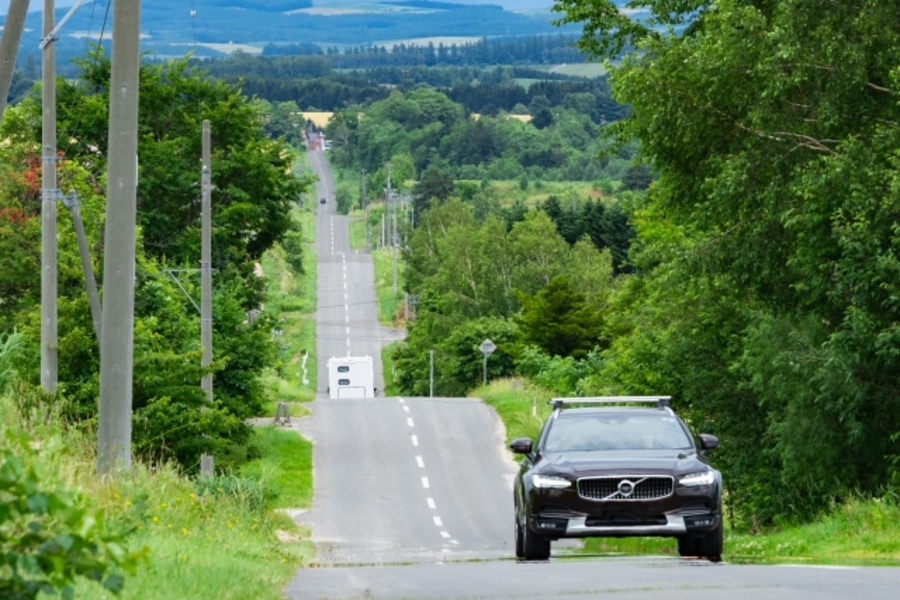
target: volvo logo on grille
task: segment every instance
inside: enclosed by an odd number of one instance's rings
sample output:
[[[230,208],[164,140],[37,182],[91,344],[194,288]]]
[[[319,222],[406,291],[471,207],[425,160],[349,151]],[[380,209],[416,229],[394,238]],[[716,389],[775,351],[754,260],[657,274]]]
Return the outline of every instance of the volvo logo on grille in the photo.
[[[618,490],[620,494],[624,497],[629,497],[633,493],[634,489],[634,483],[628,480],[622,480],[618,485]]]

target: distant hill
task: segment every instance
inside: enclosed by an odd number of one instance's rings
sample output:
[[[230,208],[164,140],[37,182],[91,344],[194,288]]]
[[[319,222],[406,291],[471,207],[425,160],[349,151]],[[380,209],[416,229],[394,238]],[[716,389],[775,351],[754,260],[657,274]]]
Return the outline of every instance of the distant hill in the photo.
[[[323,48],[401,42],[412,39],[474,38],[517,35],[556,34],[561,30],[552,25],[550,13],[523,13],[506,10],[500,4],[521,8],[550,3],[544,0],[495,0],[489,3],[420,0],[209,0],[154,0],[142,3],[142,49],[156,56],[180,56],[190,51],[200,56],[217,56],[240,50],[254,55],[270,44],[314,43]],[[65,65],[72,57],[84,54],[88,39],[98,40],[107,4],[106,0],[87,0],[62,31],[57,48],[60,65]],[[28,18],[20,52],[20,65],[30,53],[36,55],[41,25],[39,12],[31,12]],[[57,0],[58,19],[66,12],[71,0]],[[112,24],[108,22],[102,38],[108,44]],[[40,8],[40,0],[32,0],[31,9]]]

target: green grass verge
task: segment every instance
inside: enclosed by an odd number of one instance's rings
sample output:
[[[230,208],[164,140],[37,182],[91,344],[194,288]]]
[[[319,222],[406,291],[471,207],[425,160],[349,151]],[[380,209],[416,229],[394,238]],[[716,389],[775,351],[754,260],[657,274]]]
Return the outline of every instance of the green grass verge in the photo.
[[[398,345],[397,341],[382,348],[381,352],[383,377],[384,381],[384,391],[382,395],[388,397],[401,395],[400,390],[395,380],[393,365],[393,361],[391,355],[392,349]]]
[[[892,498],[881,499],[851,500],[810,523],[783,527],[758,533],[739,532],[726,527],[724,560],[734,562],[762,562],[836,564],[900,564],[900,507]],[[506,428],[507,441],[519,437],[536,438],[544,421],[551,411],[547,401],[552,394],[528,384],[520,379],[504,379],[490,382],[487,387],[476,388],[470,395],[481,398],[496,410]],[[583,553],[677,555],[677,543],[671,538],[590,538],[585,540]]]
[[[270,505],[274,508],[310,508],[312,501],[313,488],[312,477],[312,444],[292,430],[276,427],[261,427],[254,430],[253,444],[262,456],[243,465],[241,469],[241,475],[262,481],[276,496]]]
[[[261,261],[262,272],[269,282],[269,294],[265,310],[278,320],[281,334],[277,341],[279,345],[279,366],[265,375],[265,382],[273,401],[265,406],[264,416],[273,415],[278,401],[305,402],[314,399],[317,381],[315,321],[313,316],[316,306],[317,255],[315,249],[315,217],[312,212],[295,209],[292,216],[300,223],[304,238],[302,261],[303,273],[295,273],[287,262],[284,251],[280,246],[276,246],[264,255]]]
[[[397,293],[393,292],[393,254],[391,249],[387,249],[375,250],[372,253],[374,264],[376,292],[378,306],[379,320],[382,324],[389,326],[396,326],[403,295],[403,274],[402,263],[398,265]]]

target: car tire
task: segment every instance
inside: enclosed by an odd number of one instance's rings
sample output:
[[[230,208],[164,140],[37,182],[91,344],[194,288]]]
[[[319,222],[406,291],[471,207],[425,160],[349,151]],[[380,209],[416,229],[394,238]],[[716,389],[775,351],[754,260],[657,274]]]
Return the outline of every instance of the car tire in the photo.
[[[538,535],[532,532],[528,522],[524,526],[520,526],[523,531],[523,555],[526,560],[545,560],[549,559],[551,547],[551,543],[549,539]]]
[[[518,509],[516,509],[515,519],[515,554],[516,558],[524,558],[524,548],[523,531],[518,515]]]
[[[678,547],[679,555],[683,557],[704,557],[713,562],[720,562],[724,546],[723,531],[723,527],[721,523],[714,531],[703,534],[686,535],[678,538]]]

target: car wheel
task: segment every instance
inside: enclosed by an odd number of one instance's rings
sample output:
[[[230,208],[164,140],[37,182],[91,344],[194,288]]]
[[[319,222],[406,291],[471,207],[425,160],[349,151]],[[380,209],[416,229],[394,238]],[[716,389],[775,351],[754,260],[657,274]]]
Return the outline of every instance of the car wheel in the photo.
[[[724,543],[723,534],[723,525],[720,523],[716,530],[712,531],[697,539],[696,543],[696,547],[698,551],[698,555],[708,558],[711,562],[717,562],[721,561],[721,557],[723,550]]]
[[[683,557],[704,557],[713,562],[720,562],[724,544],[723,537],[723,527],[721,524],[714,531],[703,534],[686,535],[678,538],[678,547],[679,555]]]
[[[523,555],[526,560],[546,560],[550,557],[551,543],[547,538],[533,533],[527,522],[524,526],[520,526],[523,531]]]
[[[524,544],[522,527],[518,515],[518,509],[516,509],[515,519],[515,556],[518,558],[524,558]]]

